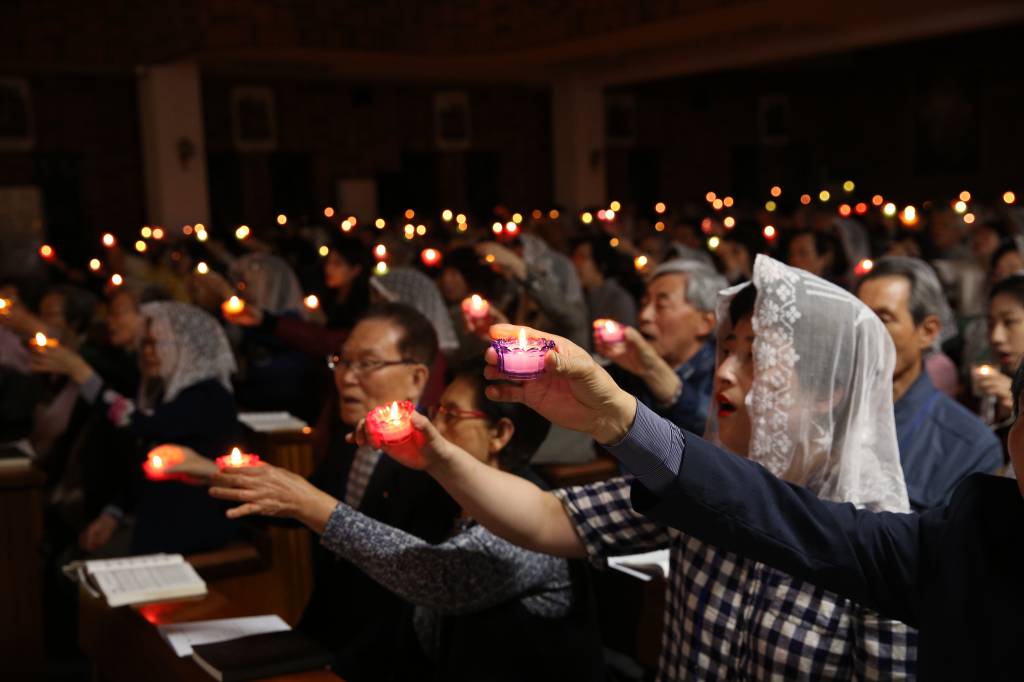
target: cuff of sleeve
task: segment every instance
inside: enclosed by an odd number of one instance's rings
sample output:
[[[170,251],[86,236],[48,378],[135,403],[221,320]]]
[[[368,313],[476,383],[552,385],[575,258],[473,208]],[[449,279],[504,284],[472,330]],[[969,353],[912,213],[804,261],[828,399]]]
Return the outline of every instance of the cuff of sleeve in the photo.
[[[327,549],[332,550],[336,549],[339,545],[343,544],[344,532],[348,524],[349,515],[355,511],[351,507],[343,502],[339,502],[335,507],[328,519],[320,539],[320,544]]]
[[[617,458],[634,477],[646,488],[657,495],[669,487],[675,479],[682,463],[685,439],[680,429],[657,415],[641,402],[637,401],[637,412],[632,426],[624,439],[618,443],[604,446],[607,451]]]
[[[79,390],[81,396],[88,404],[94,404],[97,400],[103,387],[103,383],[99,376],[94,372],[84,383],[80,385]]]

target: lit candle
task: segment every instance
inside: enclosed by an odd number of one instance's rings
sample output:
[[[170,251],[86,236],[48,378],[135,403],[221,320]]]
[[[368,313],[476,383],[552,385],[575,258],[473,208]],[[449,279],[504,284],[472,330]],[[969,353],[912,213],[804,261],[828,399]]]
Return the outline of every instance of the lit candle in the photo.
[[[55,260],[56,256],[55,250],[51,246],[47,244],[43,244],[39,249],[39,253],[41,258],[47,261],[51,261]]]
[[[464,315],[468,322],[481,321],[489,316],[490,302],[477,294],[474,294],[462,300],[461,308]]]
[[[625,327],[612,319],[598,319],[593,322],[593,327],[595,339],[609,345],[623,342],[625,334]]]
[[[312,294],[305,297],[304,302],[306,308],[312,311],[318,309],[320,304],[317,296]]]
[[[988,365],[981,365],[976,370],[978,374],[982,376],[986,376],[990,375],[995,371],[993,367]]]
[[[55,348],[59,346],[58,339],[48,338],[47,335],[41,332],[36,332],[34,339],[34,345],[40,350],[47,348]]]
[[[113,234],[109,233],[105,233],[102,237],[102,242],[105,247],[110,248],[114,247],[116,243],[116,239]]]
[[[874,265],[873,261],[870,259],[862,259],[855,267],[855,274],[858,276],[862,276],[868,274],[873,269]]]
[[[366,418],[366,427],[370,434],[375,437],[374,441],[384,445],[394,445],[408,440],[413,434],[413,428],[411,419],[415,406],[409,401],[395,401],[388,405],[378,406],[369,412]]]
[[[497,354],[499,371],[509,378],[524,380],[535,379],[542,375],[544,371],[544,361],[547,353],[555,348],[554,341],[547,339],[528,339],[525,328],[521,327],[518,338],[502,339],[495,339],[491,343]]]
[[[179,477],[168,470],[184,461],[184,453],[175,448],[162,447],[149,453],[146,462],[143,463],[143,470],[147,479],[157,481],[172,480]]]
[[[5,298],[0,298],[0,315],[8,315],[12,308],[13,304],[13,300]]]
[[[222,304],[222,310],[225,315],[237,315],[242,313],[245,308],[245,301],[237,296],[232,296]]]
[[[435,267],[439,265],[442,259],[441,252],[433,248],[426,248],[421,253],[421,259],[424,265],[428,267]]]
[[[230,468],[240,468],[258,466],[262,464],[260,457],[256,454],[242,453],[238,447],[234,447],[230,454],[219,456],[216,460],[217,467],[222,470]]]

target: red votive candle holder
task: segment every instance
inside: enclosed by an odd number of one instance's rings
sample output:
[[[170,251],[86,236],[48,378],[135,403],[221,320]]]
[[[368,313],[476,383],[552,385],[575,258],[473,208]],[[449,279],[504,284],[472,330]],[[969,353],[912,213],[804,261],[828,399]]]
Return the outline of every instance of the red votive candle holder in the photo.
[[[412,437],[414,431],[411,418],[415,408],[414,404],[409,401],[395,401],[388,405],[378,406],[369,412],[366,418],[366,427],[373,440],[383,445],[392,445],[404,442]]]
[[[523,380],[536,379],[544,373],[544,364],[546,355],[556,347],[553,340],[543,338],[531,339],[527,337],[525,328],[521,327],[518,338],[498,339],[492,340],[491,344],[497,354],[497,361],[498,370],[508,378]]]
[[[36,332],[33,342],[37,350],[43,350],[49,348],[55,348],[59,346],[59,343],[57,339],[47,337],[43,332]]]
[[[155,481],[161,481],[172,480],[179,477],[168,470],[184,461],[184,454],[178,451],[161,448],[162,452],[161,454],[150,453],[147,459],[142,466],[147,479]]]
[[[465,298],[461,303],[461,309],[464,316],[468,321],[481,321],[489,316],[490,305],[489,301],[478,294],[474,294]]]
[[[610,345],[623,342],[625,335],[625,327],[614,320],[601,318],[593,321],[594,339]]]
[[[235,468],[240,468],[258,466],[262,464],[260,457],[256,454],[242,453],[239,448],[235,447],[230,454],[221,456],[216,459],[216,464],[220,470]]]

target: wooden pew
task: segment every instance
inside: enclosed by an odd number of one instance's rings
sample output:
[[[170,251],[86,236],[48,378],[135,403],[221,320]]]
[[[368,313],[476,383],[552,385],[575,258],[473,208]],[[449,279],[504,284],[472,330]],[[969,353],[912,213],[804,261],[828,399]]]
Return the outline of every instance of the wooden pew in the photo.
[[[208,584],[232,602],[247,602],[256,613],[278,613],[293,626],[302,614],[312,589],[312,543],[316,541],[311,532],[304,528],[288,528],[271,526],[259,527],[254,524],[249,527],[250,537],[244,542],[235,543],[223,549],[189,556],[189,560]],[[308,476],[313,468],[311,429],[303,431],[249,434],[250,449],[270,464],[288,469],[303,476]]]
[[[35,467],[20,467],[0,468],[0,586],[0,659],[3,671],[2,677],[10,679],[33,679],[40,674],[43,666],[42,622],[40,598],[40,568],[39,555],[43,529],[42,512],[42,487],[45,481],[45,475]]]

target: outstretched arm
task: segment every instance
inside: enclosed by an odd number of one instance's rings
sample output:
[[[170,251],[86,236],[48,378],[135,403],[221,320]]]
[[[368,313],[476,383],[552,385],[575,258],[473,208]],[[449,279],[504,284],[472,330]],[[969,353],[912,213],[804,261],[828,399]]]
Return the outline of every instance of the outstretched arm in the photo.
[[[418,414],[413,414],[413,424],[419,435],[413,444],[395,447],[374,442],[362,422],[349,438],[360,445],[370,443],[407,466],[425,470],[437,480],[471,517],[495,534],[511,542],[535,551],[565,557],[584,557],[585,550],[562,504],[554,495],[519,477],[490,467],[440,436],[428,419]]]

